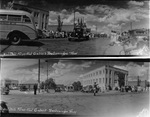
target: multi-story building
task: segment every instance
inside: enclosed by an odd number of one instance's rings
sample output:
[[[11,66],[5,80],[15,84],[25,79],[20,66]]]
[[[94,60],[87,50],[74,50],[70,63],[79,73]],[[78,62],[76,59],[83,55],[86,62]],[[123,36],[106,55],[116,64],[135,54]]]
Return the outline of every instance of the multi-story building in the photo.
[[[16,3],[12,3],[12,9],[17,10],[21,10],[26,11],[32,14],[34,18],[35,24],[37,28],[43,30],[43,29],[47,29],[48,25],[49,15],[49,11],[44,10],[39,8],[32,7],[27,5],[23,5]]]
[[[118,88],[122,86],[124,86],[128,84],[128,80],[127,75],[128,77],[128,71],[122,69],[116,68],[108,65],[104,65],[106,66],[103,66],[99,68],[89,72],[83,75],[82,76],[80,79],[83,86],[83,87],[88,85],[92,85],[93,87],[95,81],[99,87],[103,90],[107,89],[105,88],[109,86],[113,89],[116,87],[118,87]]]

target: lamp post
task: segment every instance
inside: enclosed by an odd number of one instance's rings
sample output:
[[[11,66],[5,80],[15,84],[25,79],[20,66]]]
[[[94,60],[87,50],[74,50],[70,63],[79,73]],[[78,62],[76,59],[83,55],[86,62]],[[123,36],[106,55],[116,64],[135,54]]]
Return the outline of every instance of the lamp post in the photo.
[[[38,61],[38,90],[40,94],[40,58]]]
[[[45,60],[45,61],[47,64],[47,81],[48,79],[48,60]],[[45,85],[45,89],[48,93],[48,89]]]

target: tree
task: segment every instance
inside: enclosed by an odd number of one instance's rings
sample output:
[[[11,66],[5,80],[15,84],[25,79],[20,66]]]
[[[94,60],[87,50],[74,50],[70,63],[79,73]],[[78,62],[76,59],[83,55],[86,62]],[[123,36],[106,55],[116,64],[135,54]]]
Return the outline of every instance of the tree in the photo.
[[[74,86],[74,90],[77,91],[81,90],[82,88],[81,82],[79,81],[75,82],[72,84]]]
[[[45,83],[43,82],[41,82],[40,87],[40,89],[44,89]]]
[[[56,85],[53,79],[54,78],[50,78],[46,80],[45,83],[45,87],[48,89],[55,89],[56,87]]]
[[[57,31],[60,32],[62,31],[62,27],[63,23],[61,20],[60,15],[58,15],[58,20],[57,18],[58,24]]]

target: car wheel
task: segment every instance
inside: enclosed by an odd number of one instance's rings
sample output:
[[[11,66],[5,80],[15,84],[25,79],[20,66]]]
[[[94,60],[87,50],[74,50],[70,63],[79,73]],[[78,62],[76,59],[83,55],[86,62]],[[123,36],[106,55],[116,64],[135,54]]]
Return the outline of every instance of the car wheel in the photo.
[[[21,37],[17,34],[12,34],[10,38],[10,40],[11,44],[16,45],[20,44],[21,42]]]

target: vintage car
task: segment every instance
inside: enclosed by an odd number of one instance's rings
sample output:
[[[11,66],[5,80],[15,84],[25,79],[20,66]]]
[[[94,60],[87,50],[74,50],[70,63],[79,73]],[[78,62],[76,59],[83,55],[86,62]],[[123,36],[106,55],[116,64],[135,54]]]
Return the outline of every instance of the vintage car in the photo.
[[[0,92],[2,93],[0,94],[4,94],[8,95],[9,93],[9,88],[7,87],[1,87]]]
[[[88,85],[84,87],[83,88],[81,91],[87,93],[93,93],[94,90],[93,89],[92,85]]]

